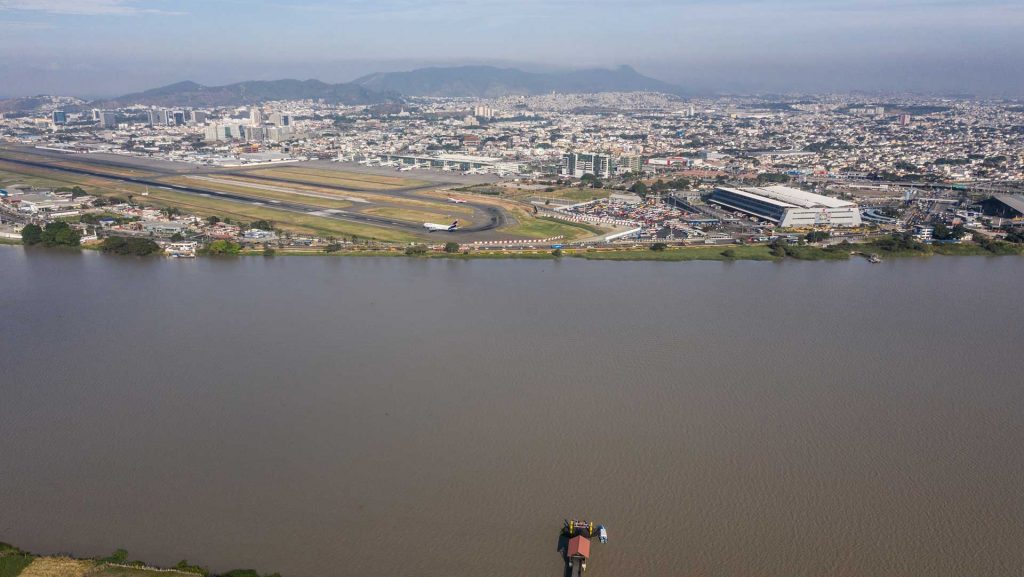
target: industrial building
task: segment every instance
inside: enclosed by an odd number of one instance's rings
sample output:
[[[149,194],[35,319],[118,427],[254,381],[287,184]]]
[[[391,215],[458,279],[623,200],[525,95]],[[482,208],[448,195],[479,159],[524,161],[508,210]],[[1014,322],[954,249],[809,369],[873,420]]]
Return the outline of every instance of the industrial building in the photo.
[[[777,224],[781,227],[812,227],[817,226],[856,227],[862,224],[859,208],[855,203],[831,197],[816,194],[785,186],[735,188],[717,187],[707,201]]]
[[[981,202],[983,213],[988,216],[996,216],[1001,218],[1014,219],[1018,219],[1024,217],[1024,195],[1015,195],[997,194]]]

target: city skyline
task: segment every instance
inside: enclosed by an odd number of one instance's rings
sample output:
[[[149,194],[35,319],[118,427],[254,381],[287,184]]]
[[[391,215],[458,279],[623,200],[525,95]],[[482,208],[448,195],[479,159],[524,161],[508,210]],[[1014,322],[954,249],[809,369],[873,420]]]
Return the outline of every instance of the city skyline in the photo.
[[[1024,40],[1016,32],[1024,23],[1024,7],[996,0],[977,3],[955,1],[825,2],[814,0],[749,2],[676,2],[649,0],[625,5],[604,0],[512,3],[447,0],[428,4],[403,0],[286,4],[279,2],[82,0],[8,0],[0,3],[0,28],[7,42],[0,56],[0,75],[9,80],[0,97],[55,93],[87,97],[110,96],[188,79],[209,84],[290,77],[343,82],[371,72],[401,70],[430,65],[489,64],[551,70],[632,65],[645,74],[702,93],[759,92],[903,91],[1013,97],[1024,95],[1023,67],[1016,55],[1024,51]]]

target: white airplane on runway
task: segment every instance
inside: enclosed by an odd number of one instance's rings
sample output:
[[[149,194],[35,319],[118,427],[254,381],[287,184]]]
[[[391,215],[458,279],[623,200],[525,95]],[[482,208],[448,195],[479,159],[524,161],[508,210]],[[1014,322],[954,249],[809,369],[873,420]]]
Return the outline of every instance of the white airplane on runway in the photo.
[[[451,232],[455,231],[458,227],[458,220],[456,220],[449,225],[445,225],[426,222],[423,226],[427,229],[429,233],[436,232]]]
[[[459,204],[463,204],[468,202],[466,200],[452,197],[448,197],[448,201],[454,203]]]

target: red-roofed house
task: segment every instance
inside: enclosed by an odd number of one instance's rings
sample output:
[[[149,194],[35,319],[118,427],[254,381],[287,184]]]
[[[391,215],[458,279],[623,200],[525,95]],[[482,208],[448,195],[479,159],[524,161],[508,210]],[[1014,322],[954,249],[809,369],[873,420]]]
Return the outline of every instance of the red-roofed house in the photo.
[[[588,559],[590,554],[590,542],[588,538],[579,535],[570,539],[568,546],[567,556],[571,559],[576,558]]]

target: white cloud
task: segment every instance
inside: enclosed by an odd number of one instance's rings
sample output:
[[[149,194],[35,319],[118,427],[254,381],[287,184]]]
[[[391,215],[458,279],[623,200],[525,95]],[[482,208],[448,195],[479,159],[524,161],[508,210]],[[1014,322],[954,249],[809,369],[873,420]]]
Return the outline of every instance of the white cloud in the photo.
[[[4,20],[0,20],[0,30],[16,31],[19,30],[27,30],[31,31],[36,30],[50,30],[55,28],[54,23],[44,22],[22,21]]]
[[[180,14],[182,13],[141,6],[139,2],[128,0],[0,0],[0,10],[36,11],[54,14],[79,15],[127,15],[150,14]]]

